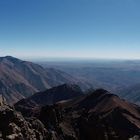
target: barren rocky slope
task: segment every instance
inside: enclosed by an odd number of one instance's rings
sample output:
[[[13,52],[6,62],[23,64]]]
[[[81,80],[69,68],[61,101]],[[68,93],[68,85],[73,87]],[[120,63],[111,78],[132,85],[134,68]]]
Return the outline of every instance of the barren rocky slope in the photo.
[[[140,107],[136,105],[121,99],[117,96],[106,91],[107,90],[99,89],[87,95],[81,95],[75,98],[67,100],[62,100],[58,101],[53,105],[46,105],[42,107],[38,102],[36,106],[31,106],[29,107],[24,104],[22,105],[22,101],[20,104],[16,104],[15,107],[19,109],[17,110],[22,112],[24,116],[29,117],[33,116],[37,118],[44,124],[46,129],[50,130],[54,137],[58,140],[115,140],[128,140],[131,138],[135,139],[139,139],[140,135]],[[28,103],[28,99],[27,101],[26,103]],[[21,106],[24,108],[20,108]],[[38,97],[39,98],[39,94]]]

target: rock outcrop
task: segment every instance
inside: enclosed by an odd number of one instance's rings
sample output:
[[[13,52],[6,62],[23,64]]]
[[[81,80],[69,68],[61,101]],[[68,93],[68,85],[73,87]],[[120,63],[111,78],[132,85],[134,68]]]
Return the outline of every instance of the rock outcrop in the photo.
[[[49,140],[49,133],[44,126],[42,122],[35,118],[26,119],[18,112],[14,110],[15,109],[7,105],[1,105],[0,108],[0,139],[3,140],[47,140],[47,139]]]

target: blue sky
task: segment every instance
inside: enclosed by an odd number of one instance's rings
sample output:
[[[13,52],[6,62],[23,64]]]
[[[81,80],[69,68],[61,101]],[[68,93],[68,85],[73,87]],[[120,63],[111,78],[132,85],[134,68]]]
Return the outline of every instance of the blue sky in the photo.
[[[11,55],[22,58],[48,58],[46,57],[54,58],[52,57],[59,58],[103,58],[136,59],[140,59],[140,0],[0,0],[0,56]]]

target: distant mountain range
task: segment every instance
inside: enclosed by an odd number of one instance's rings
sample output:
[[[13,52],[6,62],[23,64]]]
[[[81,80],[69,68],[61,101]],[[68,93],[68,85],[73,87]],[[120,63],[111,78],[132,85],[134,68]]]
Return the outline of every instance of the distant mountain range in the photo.
[[[0,94],[2,94],[6,99],[9,103],[14,103],[23,98],[30,96],[34,93],[36,92],[43,91],[52,87],[65,83],[76,83],[82,86],[83,87],[88,87],[90,86],[82,81],[78,80],[72,76],[62,71],[56,69],[50,68],[46,68],[46,69],[39,65],[31,62],[23,61],[19,59],[9,56],[5,56],[7,57],[0,57]]]
[[[101,63],[97,64],[98,63],[89,64],[91,63],[83,64],[71,64],[67,66],[66,64],[54,64],[56,65],[51,64],[45,68],[37,64],[31,62],[25,61],[15,58],[11,56],[4,57],[0,57],[0,94],[4,96],[8,103],[12,104],[22,99],[30,96],[37,92],[41,92],[53,87],[66,83],[71,84],[75,84],[79,85],[82,90],[86,90],[92,88],[96,89],[97,88],[103,88],[111,92],[111,91],[123,98],[134,103],[140,104],[140,69],[139,62],[135,63],[130,61],[131,62],[116,62],[116,64],[112,62]]]
[[[127,100],[134,103],[140,104],[140,61],[138,60],[129,61],[117,60],[93,60],[91,61],[79,61],[73,62],[75,61],[70,61],[69,63],[65,62],[58,62],[60,63],[54,62],[45,62],[39,63],[44,67],[51,67],[56,68],[56,67],[63,71],[72,75],[80,80],[84,81],[91,84],[94,89],[102,88],[114,93]]]
[[[120,93],[118,95],[123,98],[129,101],[140,105],[140,84],[136,84],[136,85],[131,86],[120,91]]]
[[[88,61],[84,60],[86,61],[70,61],[69,63],[64,61],[62,62],[42,62],[38,63],[44,67],[48,67],[57,68],[68,73],[73,76],[77,78],[87,82],[91,84],[95,89],[99,88],[103,88],[109,91],[117,94],[118,93],[124,89],[140,84],[140,61],[135,60],[131,61],[115,60],[94,60]]]
[[[107,91],[103,89],[99,89],[91,93],[87,94],[82,94],[81,90],[77,86],[73,85],[63,85],[61,86],[55,87],[42,93],[37,93],[26,99],[20,101],[14,106],[18,111],[22,112],[23,116],[30,118],[34,116],[40,120],[44,125],[45,129],[49,130],[50,133],[55,135],[51,135],[54,139],[59,140],[65,139],[72,140],[125,140],[132,139],[132,140],[140,138],[140,107],[136,105],[121,99],[116,95],[112,94]],[[50,105],[49,99],[54,104]],[[53,98],[49,98],[51,93]]]

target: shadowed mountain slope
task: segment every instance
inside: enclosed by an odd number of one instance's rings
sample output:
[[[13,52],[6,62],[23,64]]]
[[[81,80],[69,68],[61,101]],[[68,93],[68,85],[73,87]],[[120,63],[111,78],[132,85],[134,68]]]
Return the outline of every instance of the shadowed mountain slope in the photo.
[[[25,114],[27,114],[26,112],[31,109],[31,110],[35,108],[47,105],[52,105],[60,101],[63,102],[67,101],[67,100],[75,98],[81,96],[83,96],[83,94],[81,90],[77,85],[64,84],[56,87],[54,87],[43,92],[36,93],[33,95],[25,99],[20,100],[20,101],[15,104],[15,108]]]

